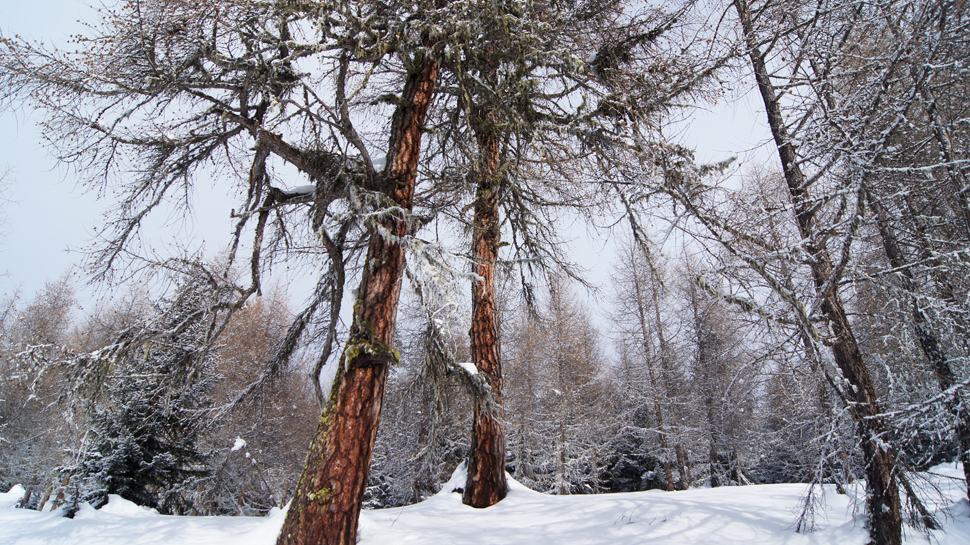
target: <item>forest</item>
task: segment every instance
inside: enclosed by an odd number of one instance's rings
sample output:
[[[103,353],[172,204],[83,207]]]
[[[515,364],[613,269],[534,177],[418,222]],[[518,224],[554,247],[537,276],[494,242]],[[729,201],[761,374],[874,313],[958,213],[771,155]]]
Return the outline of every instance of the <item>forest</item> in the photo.
[[[109,295],[78,313],[77,284],[65,275],[34,294],[0,293],[0,489],[23,485],[22,508],[100,508],[112,494],[171,515],[258,515],[289,505],[277,544],[356,543],[361,509],[411,505],[437,493],[459,465],[466,471],[463,504],[480,509],[502,503],[514,480],[536,491],[562,495],[784,483],[865,484],[866,527],[871,544],[900,545],[908,528],[939,529],[917,473],[942,462],[960,463],[970,483],[970,17],[964,0],[676,0],[661,5],[627,0],[123,0],[103,7],[68,49],[0,33],[0,109],[37,114],[48,150],[86,190],[113,204],[84,260],[85,279]],[[709,164],[677,137],[691,115],[743,95],[754,95],[771,141],[769,162],[749,166],[729,156]],[[209,185],[231,210],[228,243],[217,252],[193,252],[175,229],[159,234],[153,217],[202,217],[212,211],[193,196]],[[576,240],[608,241],[609,281],[594,286],[576,252]],[[281,270],[301,274],[311,288],[299,294],[272,278]],[[812,527],[811,491],[797,526]]]

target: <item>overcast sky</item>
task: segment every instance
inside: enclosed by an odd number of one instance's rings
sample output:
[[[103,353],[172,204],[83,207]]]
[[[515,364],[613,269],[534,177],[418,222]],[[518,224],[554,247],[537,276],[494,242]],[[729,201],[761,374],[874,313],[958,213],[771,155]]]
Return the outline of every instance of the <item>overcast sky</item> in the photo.
[[[43,136],[37,125],[42,115],[26,110],[0,112],[0,173],[6,172],[3,199],[0,210],[0,299],[19,289],[23,298],[28,299],[45,283],[73,270],[83,301],[91,301],[94,291],[84,287],[88,277],[74,266],[82,261],[84,251],[90,248],[96,228],[100,229],[105,213],[115,203],[108,198],[99,200],[95,194],[85,191],[70,168],[58,164],[44,145]],[[90,31],[79,20],[92,21],[97,12],[82,0],[34,0],[25,2],[6,2],[0,5],[0,30],[4,36],[20,35],[28,39],[72,48],[68,41],[71,35]],[[193,217],[184,222],[179,218],[156,218],[151,223],[171,234],[191,240],[194,248],[204,245],[202,229],[218,233],[219,243],[206,246],[213,254],[217,253],[228,239],[230,221],[228,208],[199,224]],[[200,184],[202,190],[211,194],[200,196],[200,200],[212,199],[210,184]]]
[[[83,250],[90,245],[94,227],[101,223],[102,213],[112,205],[111,201],[100,201],[77,184],[70,169],[57,165],[44,147],[36,124],[41,116],[25,111],[0,113],[0,172],[7,171],[4,203],[0,209],[0,297],[19,289],[27,299],[47,281],[56,279],[81,260]],[[681,138],[685,144],[696,147],[700,161],[715,161],[739,154],[744,162],[772,160],[770,149],[766,144],[768,135],[753,93],[738,100],[730,95],[708,113],[698,112]],[[5,37],[17,34],[50,44],[66,44],[70,35],[87,31],[78,19],[90,20],[96,12],[80,0],[31,0],[0,2],[0,30]],[[578,249],[579,260],[591,268],[604,261],[595,255],[604,244],[593,244],[587,249]],[[200,238],[199,226],[190,223],[165,227],[181,229],[190,238]],[[216,218],[203,228],[210,229],[230,222],[226,218]],[[608,271],[601,270],[595,275],[600,283],[608,277]],[[206,246],[213,254],[221,248]]]
[[[0,295],[20,289],[27,295],[32,294],[47,280],[59,277],[78,257],[67,252],[67,247],[81,249],[90,239],[90,231],[103,207],[93,196],[85,196],[69,177],[66,169],[59,168],[41,144],[41,136],[36,126],[39,116],[24,112],[4,112],[0,117],[0,172],[6,171],[6,189],[0,217],[0,276]],[[30,0],[0,2],[0,30],[4,36],[20,35],[49,43],[65,43],[70,34],[83,30],[77,20],[88,10],[83,3],[73,0]]]

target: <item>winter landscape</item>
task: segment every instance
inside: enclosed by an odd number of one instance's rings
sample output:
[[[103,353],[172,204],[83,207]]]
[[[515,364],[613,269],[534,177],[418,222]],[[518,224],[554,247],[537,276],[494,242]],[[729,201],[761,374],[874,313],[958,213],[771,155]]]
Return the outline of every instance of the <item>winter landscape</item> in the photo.
[[[0,122],[4,123],[0,176],[0,486],[0,542],[310,544],[403,543],[968,543],[970,492],[970,14],[963,0],[116,0],[86,9],[76,25],[61,27],[56,14],[80,8],[76,0],[0,7]],[[74,249],[58,267],[40,265],[66,243]]]
[[[861,490],[855,485],[843,496],[828,485],[815,491],[817,504],[814,522],[804,522],[812,528],[796,534],[799,517],[804,510],[807,486],[797,484],[748,486],[735,488],[703,489],[671,493],[658,491],[587,496],[553,496],[532,491],[513,481],[508,497],[499,504],[484,511],[462,505],[460,494],[447,492],[465,480],[460,473],[438,494],[421,503],[401,508],[363,511],[359,536],[361,545],[451,543],[457,545],[574,545],[597,544],[636,545],[647,543],[662,545],[742,545],[853,545],[866,543]],[[71,520],[55,514],[12,509],[23,489],[16,489],[0,497],[0,524],[5,530],[0,543],[23,545],[143,545],[176,543],[188,545],[268,545],[274,542],[282,522],[282,511],[274,511],[265,517],[186,517],[164,516],[115,496],[99,511],[86,506]],[[934,467],[927,475],[928,482],[940,488],[934,512],[943,527],[927,533],[908,530],[905,544],[961,545],[970,542],[970,509],[959,481],[963,474],[951,465]]]

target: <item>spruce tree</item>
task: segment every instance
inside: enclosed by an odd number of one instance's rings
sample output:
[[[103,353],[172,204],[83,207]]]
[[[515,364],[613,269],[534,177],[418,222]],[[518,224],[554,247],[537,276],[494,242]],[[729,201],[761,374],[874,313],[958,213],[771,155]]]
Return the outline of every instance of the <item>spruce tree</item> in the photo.
[[[155,305],[156,315],[128,332],[155,333],[122,351],[107,375],[108,390],[105,401],[94,411],[88,440],[75,466],[68,469],[77,483],[78,499],[99,507],[107,502],[107,494],[116,494],[140,505],[156,508],[163,513],[184,513],[192,507],[189,489],[207,477],[206,454],[199,450],[199,439],[210,421],[207,410],[211,407],[210,389],[216,379],[211,371],[214,354],[207,348],[213,308],[218,296],[202,282],[191,278],[178,288],[174,297]]]

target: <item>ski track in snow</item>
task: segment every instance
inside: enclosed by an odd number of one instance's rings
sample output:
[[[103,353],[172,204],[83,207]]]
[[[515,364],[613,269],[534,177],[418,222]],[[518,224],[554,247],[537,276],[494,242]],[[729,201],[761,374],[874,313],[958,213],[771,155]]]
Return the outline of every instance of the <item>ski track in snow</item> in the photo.
[[[802,508],[807,486],[799,484],[761,485],[694,490],[670,493],[658,491],[595,495],[553,496],[534,492],[511,480],[509,497],[490,509],[475,509],[462,505],[460,494],[448,492],[465,481],[460,469],[441,493],[417,505],[362,512],[359,543],[363,545],[409,544],[490,545],[575,545],[598,544],[623,545],[861,545],[868,541],[862,514],[862,487],[851,487],[848,495],[838,495],[831,486],[824,487],[824,504],[818,508],[814,533],[795,533],[796,520]],[[58,515],[14,508],[24,489],[17,487],[0,496],[0,545],[135,545],[166,544],[191,545],[273,545],[285,514],[277,509],[266,517],[194,517],[164,516],[115,496],[100,511],[84,505],[73,520]],[[940,545],[970,545],[970,512],[959,468],[947,465],[935,467],[931,478],[944,492],[932,505],[945,528],[932,534],[932,543]],[[908,528],[906,544],[929,543],[924,535]]]

